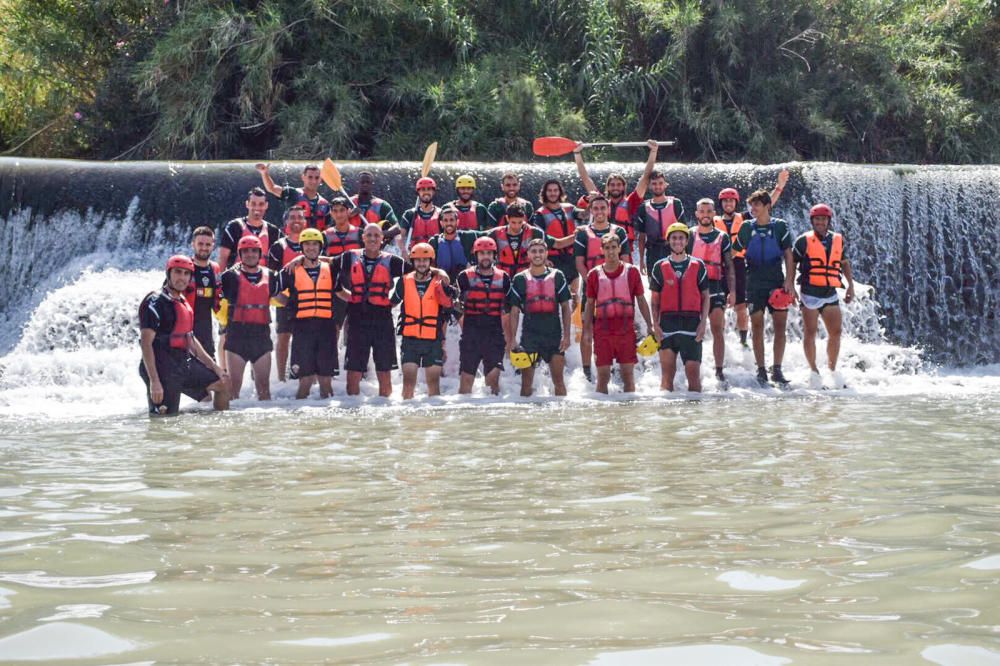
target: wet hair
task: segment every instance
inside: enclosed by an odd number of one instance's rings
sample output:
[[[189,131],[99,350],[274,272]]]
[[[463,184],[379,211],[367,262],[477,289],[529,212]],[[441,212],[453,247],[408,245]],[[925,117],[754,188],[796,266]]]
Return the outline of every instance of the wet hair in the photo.
[[[655,170],[650,173],[649,181],[653,180],[660,179],[666,180],[666,176],[661,170]]]
[[[509,205],[508,205],[505,212],[507,217],[526,217],[526,212],[523,206],[519,203],[514,203]]]
[[[215,233],[213,229],[207,226],[199,226],[193,230],[192,235],[192,240],[199,236],[208,236],[215,237]]]
[[[700,206],[704,204],[709,205],[714,209],[715,205],[712,199],[707,197],[698,200],[696,206]]]
[[[247,197],[247,201],[252,197],[257,196],[262,197],[266,197],[265,191],[260,187],[254,187],[249,190]]]
[[[613,180],[617,179],[622,181],[623,185],[627,187],[627,181],[624,176],[624,175],[618,172],[611,172],[607,177],[605,183],[606,187]]]
[[[303,168],[302,173],[304,174],[310,171],[315,171],[320,172],[320,167],[314,164],[308,164]]]
[[[770,205],[772,202],[770,194],[766,189],[758,189],[751,194],[747,199],[747,203],[750,204],[756,201],[761,203],[764,205]]]
[[[545,192],[549,185],[553,184],[558,186],[560,195],[559,201],[565,201],[566,196],[564,188],[561,182],[556,179],[549,179],[543,183],[539,192],[539,202],[544,205],[546,203]]]

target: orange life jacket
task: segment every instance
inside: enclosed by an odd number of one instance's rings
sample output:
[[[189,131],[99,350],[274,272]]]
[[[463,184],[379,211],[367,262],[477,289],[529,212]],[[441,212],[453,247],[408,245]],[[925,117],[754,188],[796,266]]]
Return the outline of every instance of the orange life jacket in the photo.
[[[404,292],[402,304],[402,319],[401,332],[404,337],[428,340],[436,340],[439,335],[439,317],[441,306],[447,307],[451,305],[450,299],[444,294],[441,280],[437,277],[433,277],[423,295],[420,295],[416,285],[415,272],[410,272],[403,277],[404,285]]]
[[[547,235],[560,238],[574,234],[576,229],[574,207],[569,203],[560,204],[560,209],[554,210],[544,206],[538,208],[535,212],[543,218],[543,229]],[[573,257],[573,246],[567,248],[559,249],[551,248],[547,254],[551,257],[562,256]]]
[[[706,266],[708,280],[721,280],[723,275],[722,252],[722,246],[723,232],[719,233],[713,242],[706,242],[698,231],[697,226],[691,230],[693,241],[692,255],[702,261]]]
[[[698,276],[702,261],[692,256],[688,266],[684,271],[682,277],[678,277],[669,259],[659,261],[662,287],[660,299],[660,313],[667,313],[700,317],[702,309],[702,294],[698,286]]]
[[[603,264],[594,267],[598,275],[598,283],[597,296],[595,302],[595,319],[634,319],[634,301],[628,283],[628,276],[632,266],[623,263],[621,273],[615,278],[608,277]]]
[[[349,250],[355,250],[363,247],[363,243],[359,227],[349,224],[349,228],[345,235],[341,238],[336,231],[336,227],[328,227],[325,232],[326,242],[326,255],[332,257],[337,257]]]
[[[737,251],[735,248],[735,242],[740,229],[744,222],[742,214],[735,212],[731,222],[731,228],[727,227],[725,219],[721,216],[715,216],[713,221],[716,228],[722,232],[730,235],[733,251],[733,258],[741,258],[745,257],[746,249]]]
[[[262,275],[257,284],[250,283],[243,269],[239,271],[239,285],[236,302],[231,305],[232,309],[231,323],[266,325],[270,323],[270,316],[269,301],[270,297],[269,276],[266,268],[260,268]]]
[[[494,266],[492,279],[488,287],[478,272],[477,267],[471,267],[463,271],[469,283],[467,291],[463,294],[464,308],[465,315],[480,316],[493,316],[498,317],[502,315],[506,294],[503,287],[505,272]]]
[[[832,241],[829,256],[820,238],[812,230],[805,234],[807,242],[807,255],[803,263],[804,275],[810,286],[842,288],[841,274],[843,255],[843,238],[841,234],[834,232],[828,232],[832,237]]]
[[[390,270],[392,255],[382,251],[371,276],[366,276],[364,268],[363,250],[350,250],[352,262],[349,273],[351,288],[350,304],[368,303],[380,307],[391,307],[390,294],[393,282]]]
[[[301,319],[311,318],[330,319],[333,315],[333,298],[334,286],[330,265],[322,262],[319,265],[319,275],[315,281],[309,275],[304,265],[297,266],[294,271],[294,285],[297,305],[296,318]]]
[[[651,200],[644,201],[644,225],[643,232],[646,236],[646,242],[650,244],[663,245],[666,241],[667,229],[677,221],[674,203],[674,197],[668,195],[665,207],[659,208],[653,206]]]
[[[557,312],[556,291],[556,271],[549,270],[542,278],[532,276],[528,270],[522,273],[526,279],[526,291],[524,307],[524,311],[529,314],[552,314]]]

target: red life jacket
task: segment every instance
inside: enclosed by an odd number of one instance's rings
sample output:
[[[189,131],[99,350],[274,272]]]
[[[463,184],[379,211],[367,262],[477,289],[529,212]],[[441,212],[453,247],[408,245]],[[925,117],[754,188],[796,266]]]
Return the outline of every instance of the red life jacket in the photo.
[[[807,242],[807,255],[803,264],[803,276],[810,286],[839,288],[843,286],[840,276],[842,268],[843,252],[843,238],[841,234],[834,232],[828,232],[832,237],[832,241],[829,256],[822,242],[812,230],[805,234]]]
[[[619,202],[615,204],[608,200],[611,207],[610,221],[626,229],[628,240],[633,242],[634,238],[634,229],[633,218],[631,214],[627,195]]]
[[[723,275],[722,252],[722,241],[724,232],[717,234],[715,240],[709,243],[702,239],[702,234],[698,232],[697,227],[692,230],[693,242],[692,255],[702,261],[706,266],[708,279],[713,280],[721,280]]]
[[[326,221],[328,217],[330,209],[330,204],[326,199],[317,194],[317,198],[311,201],[306,197],[302,188],[294,188],[296,192],[296,200],[292,205],[300,205],[304,210],[307,227],[312,227],[322,231],[326,228]]]
[[[557,312],[556,291],[555,278],[557,273],[553,270],[548,270],[546,274],[540,278],[533,276],[528,272],[524,273],[526,280],[526,293],[524,309],[527,314],[552,314]]]
[[[532,209],[532,203],[520,197],[516,197],[515,202],[520,204],[527,213]],[[509,205],[505,197],[499,197],[492,202],[492,204],[499,204],[502,208],[505,212]],[[506,226],[508,223],[506,213],[504,212],[496,222],[496,226]]]
[[[363,243],[359,227],[350,224],[347,233],[342,239],[336,232],[336,227],[330,227],[325,230],[325,235],[327,243],[325,253],[327,256],[336,257],[350,250],[355,250],[363,248]]]
[[[458,207],[458,202],[456,201],[451,203],[458,210],[458,221],[457,228],[460,230],[479,230],[479,225],[477,213],[477,206],[476,202],[470,201],[469,210],[463,210]]]
[[[498,246],[498,258],[497,263],[500,269],[512,277],[518,272],[528,267],[530,263],[526,246],[527,242],[532,239],[531,226],[523,223],[520,237],[521,241],[516,256],[511,246],[508,226],[498,227],[491,233]]]
[[[594,267],[598,275],[598,288],[595,303],[595,319],[626,319],[630,320],[634,318],[634,301],[628,283],[628,275],[632,267],[627,264],[623,264],[621,273],[616,278],[610,278],[606,273],[603,264]]]
[[[666,240],[666,233],[669,226],[677,221],[674,203],[674,197],[669,196],[665,207],[661,208],[654,207],[649,199],[644,204],[644,227],[643,231],[647,237],[647,243],[664,244]]]
[[[389,296],[393,283],[390,269],[392,255],[382,251],[377,263],[370,277],[365,276],[363,250],[350,250],[352,263],[350,268],[351,292],[350,304],[368,303],[380,307],[391,307]]]
[[[359,195],[354,195],[350,197],[351,203],[356,207],[361,208],[362,212],[361,216],[355,216],[351,219],[351,223],[360,228],[363,223],[377,223],[381,221],[380,214],[384,200],[371,195],[370,202],[364,205],[359,204]]]
[[[302,255],[301,246],[299,250],[294,250],[292,247],[293,240],[292,242],[288,236],[278,241],[278,242],[282,248],[282,267],[287,266],[289,262]]]
[[[506,293],[503,288],[505,272],[494,266],[492,280],[488,288],[478,272],[477,267],[471,267],[463,271],[469,282],[468,290],[463,294],[464,310],[465,315],[482,316],[493,316],[498,317],[502,315],[503,307],[506,297]]]
[[[586,225],[585,230],[587,238],[587,250],[585,260],[585,266],[588,271],[603,263],[604,257],[601,242],[602,236],[598,236],[591,225]],[[618,225],[611,224],[608,231],[604,234],[617,234]]]
[[[255,236],[260,240],[261,246],[261,259],[265,260],[270,248],[270,243],[267,226],[267,222],[262,223],[260,233],[255,235],[245,218],[241,223],[243,231],[240,237]],[[233,252],[236,257],[238,262],[238,250]]]
[[[213,299],[213,307],[218,304],[220,296],[216,287],[218,281],[218,277],[221,272],[221,268],[217,262],[209,261],[214,277],[213,284],[209,286],[194,284],[194,275],[192,275],[192,282],[185,291],[184,295],[189,305],[194,309],[195,303],[197,298],[206,298]]]
[[[571,204],[563,203],[557,211],[544,206],[538,208],[535,213],[543,218],[543,230],[547,235],[560,238],[574,234],[576,230],[574,208]],[[551,248],[547,254],[551,257],[560,256],[573,257],[573,246],[567,248],[559,249]]]
[[[173,303],[175,317],[171,331],[167,333],[157,333],[155,337],[156,340],[167,345],[169,349],[188,350],[188,340],[193,336],[194,318],[194,310],[185,297],[178,299],[170,297],[165,288],[161,293]],[[144,308],[148,306],[148,296],[140,307],[140,318]]]
[[[721,216],[715,216],[713,221],[716,228],[722,232],[729,234],[733,248],[733,258],[743,258],[746,254],[746,250],[735,250],[735,243],[740,229],[744,222],[742,214],[738,213],[734,213],[731,223],[731,229],[727,228],[725,219]]]
[[[412,225],[412,233],[409,248],[418,243],[423,242],[427,242],[434,236],[442,232],[439,219],[441,208],[434,207],[432,216],[428,219],[424,219],[418,212],[420,208],[414,209],[413,217],[411,221]]]
[[[257,284],[250,283],[244,271],[239,270],[239,286],[236,303],[231,304],[231,315],[230,319],[231,323],[266,325],[270,323],[270,316],[269,301],[270,297],[269,286],[269,276],[266,268],[261,268],[262,275]]]
[[[661,281],[663,286],[660,298],[660,313],[667,313],[700,317],[702,309],[702,295],[698,285],[698,277],[699,269],[702,263],[699,259],[691,256],[689,265],[684,271],[683,275],[679,279],[668,258],[659,262],[661,273]]]

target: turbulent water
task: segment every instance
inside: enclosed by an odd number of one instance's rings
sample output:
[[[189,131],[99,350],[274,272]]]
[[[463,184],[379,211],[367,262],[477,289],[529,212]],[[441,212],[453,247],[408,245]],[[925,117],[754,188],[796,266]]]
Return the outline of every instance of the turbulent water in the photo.
[[[729,391],[716,387],[706,341],[703,395],[661,393],[656,360],[641,364],[636,395],[598,396],[582,376],[578,353],[569,353],[569,398],[553,398],[544,370],[536,379],[536,397],[518,398],[519,377],[506,370],[500,395],[457,396],[458,331],[450,329],[442,397],[402,402],[398,372],[388,401],[367,381],[360,397],[347,398],[338,379],[333,400],[295,401],[293,384],[272,383],[275,400],[258,404],[249,381],[228,414],[183,400],[181,417],[149,421],[139,374],[135,305],[162,280],[162,257],[182,247],[188,222],[148,221],[139,195],[121,213],[8,211],[1,231],[5,303],[0,334],[0,657],[2,663],[204,663],[761,665],[804,664],[1000,664],[1000,495],[1000,365],[972,364],[996,359],[994,259],[966,240],[976,223],[953,220],[937,244],[931,218],[954,214],[949,193],[964,192],[961,205],[978,211],[993,184],[945,169],[918,187],[910,174],[875,176],[868,192],[852,186],[851,168],[804,165],[800,173],[836,207],[869,211],[844,225],[862,281],[857,302],[845,307],[844,390],[809,390],[795,312],[784,366],[793,386],[788,392],[756,387],[752,356],[727,332]],[[895,188],[894,205],[875,209],[870,202]],[[805,204],[805,189],[784,200],[790,211]],[[912,232],[920,226],[929,241],[915,250]],[[944,249],[967,247],[959,266]],[[958,312],[943,306],[960,292]]]

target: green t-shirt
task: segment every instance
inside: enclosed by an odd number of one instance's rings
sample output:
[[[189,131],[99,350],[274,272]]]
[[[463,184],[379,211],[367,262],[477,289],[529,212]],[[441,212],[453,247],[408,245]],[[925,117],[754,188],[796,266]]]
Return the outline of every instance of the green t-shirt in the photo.
[[[784,261],[783,252],[792,248],[792,238],[785,221],[772,217],[769,224],[761,225],[752,219],[741,226],[733,247],[737,251],[746,249],[747,279],[747,292],[768,291],[782,286],[784,279]]]
[[[529,314],[523,310],[527,295],[527,280],[544,280],[550,273],[555,272],[555,295],[557,306],[570,300],[571,296],[567,280],[561,270],[548,268],[541,276],[532,276],[528,270],[517,273],[512,280],[508,295],[509,306],[521,308],[523,318],[522,331],[522,342],[526,339],[530,342],[539,341],[549,345],[557,345],[562,335],[562,328],[560,310],[558,306],[555,313],[541,313]]]
[[[617,224],[612,223],[608,229],[600,230],[594,228],[594,233],[599,238],[612,229],[614,228],[621,244],[620,257],[628,257],[631,251],[628,244],[628,235],[626,230]],[[586,261],[589,238],[588,239],[587,229],[591,225],[587,225],[577,228],[575,235],[574,247],[574,257],[583,257]]]
[[[660,313],[660,326],[665,337],[677,333],[688,335],[695,335],[700,321],[700,315],[695,317],[668,313]],[[679,279],[683,279],[684,273],[691,265],[691,257],[687,256],[683,261],[678,262],[669,257],[662,259],[656,263],[649,275],[649,288],[651,292],[663,293],[665,287],[675,289],[677,286],[664,285],[663,281],[662,264],[668,261]],[[706,268],[702,262],[698,270],[698,289],[703,292],[709,289],[709,282]]]

